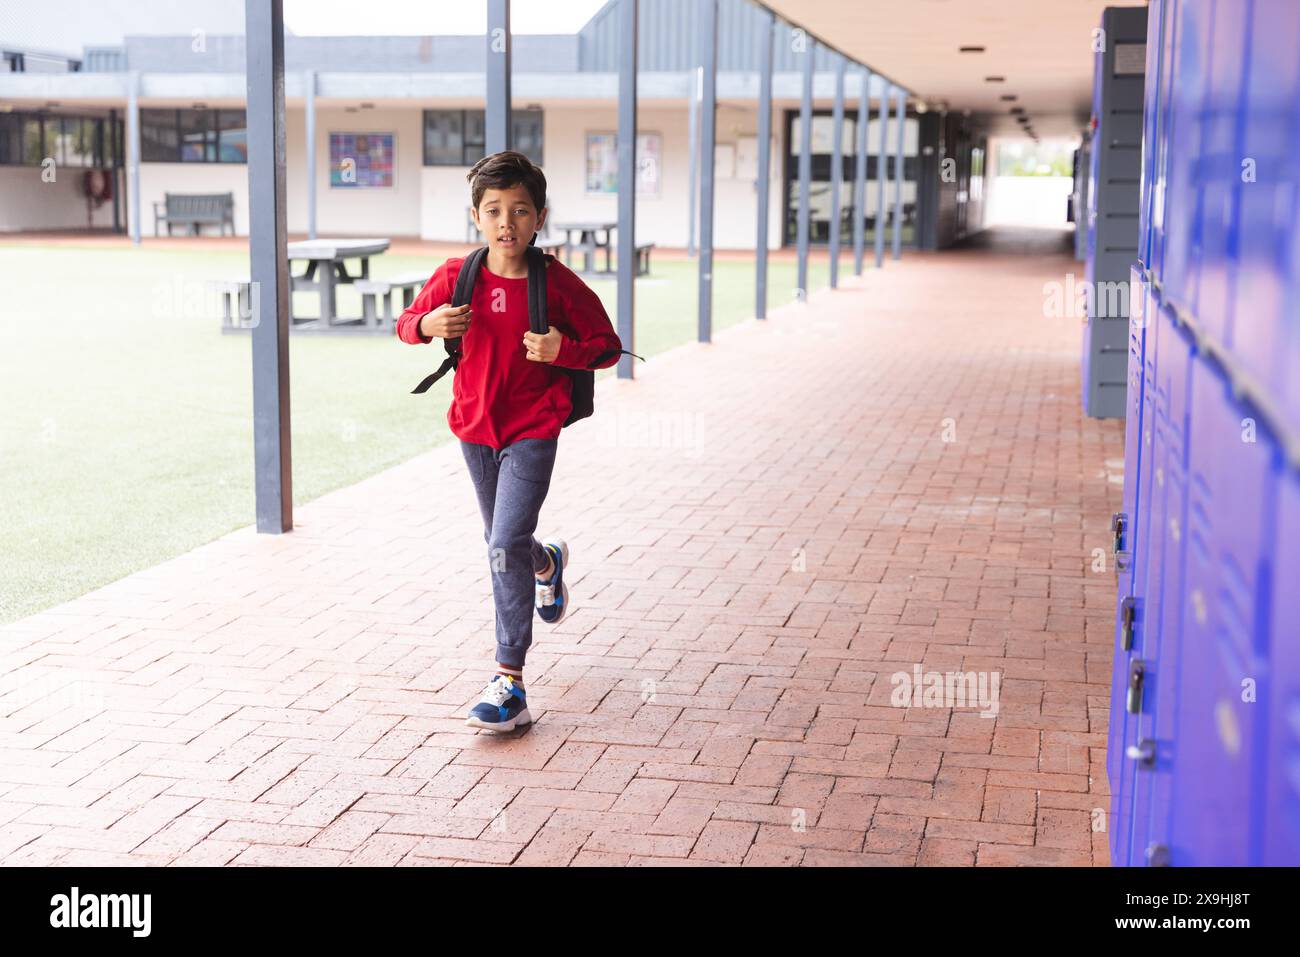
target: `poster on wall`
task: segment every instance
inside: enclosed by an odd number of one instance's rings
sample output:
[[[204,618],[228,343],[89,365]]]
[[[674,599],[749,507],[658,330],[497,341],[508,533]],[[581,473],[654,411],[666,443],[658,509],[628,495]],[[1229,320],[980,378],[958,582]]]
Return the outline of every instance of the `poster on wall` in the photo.
[[[393,163],[395,134],[390,132],[374,132],[354,133],[330,132],[329,137],[330,161],[330,188],[391,188],[393,184]]]
[[[616,133],[587,133],[586,138],[586,193],[617,193],[618,165]],[[662,158],[661,134],[657,133],[641,133],[636,137],[637,195],[659,195]]]

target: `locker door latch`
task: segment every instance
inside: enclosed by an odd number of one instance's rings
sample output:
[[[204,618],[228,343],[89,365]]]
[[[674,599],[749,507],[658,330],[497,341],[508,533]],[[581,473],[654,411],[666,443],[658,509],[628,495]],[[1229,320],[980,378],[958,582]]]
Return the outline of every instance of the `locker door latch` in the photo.
[[[1140,659],[1135,659],[1130,663],[1126,700],[1126,710],[1132,714],[1140,713],[1142,704],[1145,672],[1145,663]]]
[[[1132,649],[1135,629],[1135,599],[1131,596],[1123,599],[1120,608],[1120,625],[1121,649],[1127,651]]]
[[[1154,766],[1156,753],[1155,740],[1148,738],[1143,738],[1136,744],[1128,746],[1126,750],[1126,756],[1142,768],[1150,768]]]
[[[1112,539],[1112,553],[1114,557],[1117,571],[1126,571],[1129,566],[1129,554],[1126,547],[1126,535],[1128,520],[1126,513],[1119,512],[1113,514],[1111,523]]]

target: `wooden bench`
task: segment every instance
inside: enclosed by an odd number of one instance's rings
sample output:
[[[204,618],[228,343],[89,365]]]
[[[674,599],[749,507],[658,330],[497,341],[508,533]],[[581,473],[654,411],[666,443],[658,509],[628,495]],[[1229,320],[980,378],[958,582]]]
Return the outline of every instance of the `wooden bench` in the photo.
[[[648,275],[650,271],[650,255],[654,245],[653,243],[645,243],[636,245],[635,250],[637,263],[636,276]]]
[[[233,193],[213,194],[180,194],[168,192],[163,202],[154,201],[155,236],[159,236],[159,223],[166,222],[169,237],[175,224],[189,224],[194,235],[199,235],[202,225],[219,225],[221,235],[225,235],[226,226],[230,227],[230,234],[234,236],[233,209]]]
[[[396,276],[379,279],[356,279],[352,285],[361,293],[363,318],[365,325],[373,327],[381,322],[385,325],[390,325],[395,321],[392,292],[400,290],[402,295],[402,309],[410,307],[419,289],[423,287],[430,277],[422,272],[411,272]],[[382,319],[377,308],[376,298],[381,296],[384,304]]]
[[[252,294],[252,282],[246,279],[236,278],[209,280],[209,287],[221,295],[223,307],[223,329],[252,328],[256,325],[258,318],[256,312],[257,305]],[[235,306],[232,314],[232,298]]]

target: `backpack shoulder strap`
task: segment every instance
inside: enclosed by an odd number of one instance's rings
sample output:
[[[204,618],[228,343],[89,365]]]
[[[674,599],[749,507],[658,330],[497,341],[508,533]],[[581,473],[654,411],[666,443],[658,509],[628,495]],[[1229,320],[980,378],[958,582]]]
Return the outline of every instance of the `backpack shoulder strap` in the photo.
[[[483,246],[474,250],[466,256],[459,271],[453,293],[452,306],[462,306],[471,302],[473,289],[476,283],[484,259],[488,251],[488,246]]]
[[[485,246],[476,249],[466,256],[458,273],[453,292],[452,305],[459,306],[467,304],[471,301],[473,290],[483,261],[489,249]],[[443,345],[447,355],[440,367],[428,376],[413,390],[411,394],[423,394],[449,371],[455,369],[461,356],[461,338],[443,339]]]
[[[453,292],[451,305],[459,307],[470,303],[480,270],[489,248],[485,246],[474,250],[466,256],[458,273]],[[461,341],[460,336],[444,340],[444,346],[449,357],[459,358],[461,351]]]
[[[529,268],[528,285],[530,330],[535,333],[544,334],[549,331],[547,269],[548,261],[551,257],[535,246],[529,245],[525,250]]]

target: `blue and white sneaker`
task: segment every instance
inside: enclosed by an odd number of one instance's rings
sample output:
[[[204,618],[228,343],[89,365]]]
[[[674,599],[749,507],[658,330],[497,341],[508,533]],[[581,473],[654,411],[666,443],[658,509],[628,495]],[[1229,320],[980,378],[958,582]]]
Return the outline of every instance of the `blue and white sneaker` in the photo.
[[[569,593],[563,579],[563,573],[568,561],[569,551],[566,543],[561,539],[543,544],[555,566],[550,579],[536,579],[535,604],[539,617],[548,624],[556,624],[564,617],[569,605]]]
[[[531,723],[532,719],[528,709],[524,691],[508,676],[496,674],[486,686],[479,702],[471,711],[466,721],[467,726],[501,732],[513,731],[517,726]]]

